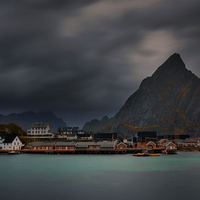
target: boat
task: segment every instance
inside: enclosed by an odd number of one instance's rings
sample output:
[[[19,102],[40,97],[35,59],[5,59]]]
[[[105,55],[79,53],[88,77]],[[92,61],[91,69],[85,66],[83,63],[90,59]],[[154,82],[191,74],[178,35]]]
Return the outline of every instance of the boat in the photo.
[[[12,154],[10,155],[16,154],[20,154],[20,152],[18,151],[9,151],[8,154]]]
[[[149,154],[149,156],[161,156],[158,154]]]
[[[142,153],[138,153],[133,155],[134,156],[150,156],[150,154],[146,152]]]
[[[153,154],[155,153],[150,154],[147,152],[143,152],[145,153],[139,153],[132,155],[135,156],[161,156],[158,154]]]

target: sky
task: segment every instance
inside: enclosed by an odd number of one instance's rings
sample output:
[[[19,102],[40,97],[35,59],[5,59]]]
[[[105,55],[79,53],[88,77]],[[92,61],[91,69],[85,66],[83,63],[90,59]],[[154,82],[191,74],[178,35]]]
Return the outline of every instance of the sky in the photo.
[[[0,113],[6,115],[14,112],[19,113],[29,111],[39,112],[44,111],[53,111],[57,117],[62,118],[68,126],[77,126],[81,127],[88,121],[95,119],[101,119],[106,115],[110,117],[114,116],[124,104],[128,97],[137,90],[142,80],[153,73],[168,57],[175,53],[179,53],[187,68],[200,78],[200,11],[200,0],[139,0],[41,0],[0,0]]]

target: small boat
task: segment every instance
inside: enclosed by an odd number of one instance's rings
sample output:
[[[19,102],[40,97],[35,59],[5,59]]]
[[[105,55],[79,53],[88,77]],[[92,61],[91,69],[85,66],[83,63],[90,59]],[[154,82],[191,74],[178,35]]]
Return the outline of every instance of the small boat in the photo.
[[[145,152],[146,153],[139,153],[132,155],[135,156],[150,156],[150,154]]]
[[[149,154],[149,156],[161,156],[158,154]]]
[[[150,154],[147,152],[143,152],[145,153],[138,153],[133,155],[136,156],[161,156],[158,154],[153,154],[155,153]]]
[[[8,154],[12,154],[10,155],[16,154],[20,154],[20,152],[18,151],[9,151]]]

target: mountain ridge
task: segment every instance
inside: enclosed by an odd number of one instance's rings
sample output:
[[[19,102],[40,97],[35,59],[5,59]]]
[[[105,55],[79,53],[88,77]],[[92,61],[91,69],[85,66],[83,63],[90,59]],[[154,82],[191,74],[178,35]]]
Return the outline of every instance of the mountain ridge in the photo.
[[[139,130],[155,130],[162,134],[163,133],[174,133],[176,134],[181,133],[200,134],[200,124],[197,122],[200,121],[200,79],[189,70],[186,67],[179,54],[175,53],[168,58],[151,76],[144,79],[141,83],[137,91],[132,94],[121,108],[116,114],[108,123],[106,126],[100,128],[98,131],[103,132],[118,132],[122,136],[130,136]]]
[[[57,118],[55,114],[52,112],[40,112],[36,113],[32,111],[26,111],[28,112],[17,113],[13,113],[6,115],[0,114],[0,124],[5,124],[14,123],[21,127],[25,131],[30,128],[31,124],[31,123],[38,122],[48,122],[52,131],[55,132],[57,131],[58,127],[62,127],[66,126],[66,123],[61,119],[63,118]]]

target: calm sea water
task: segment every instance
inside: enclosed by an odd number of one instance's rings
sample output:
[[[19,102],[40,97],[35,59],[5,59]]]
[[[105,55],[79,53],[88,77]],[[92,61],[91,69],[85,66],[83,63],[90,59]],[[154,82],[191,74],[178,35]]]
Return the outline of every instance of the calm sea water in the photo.
[[[0,199],[3,200],[34,200],[38,199],[59,200],[124,200],[128,199],[143,200],[171,200],[200,199],[200,152],[192,152],[190,153],[179,153],[175,155],[162,155],[158,157],[135,157],[131,154],[121,155],[39,155],[35,154],[7,155],[0,155]]]

